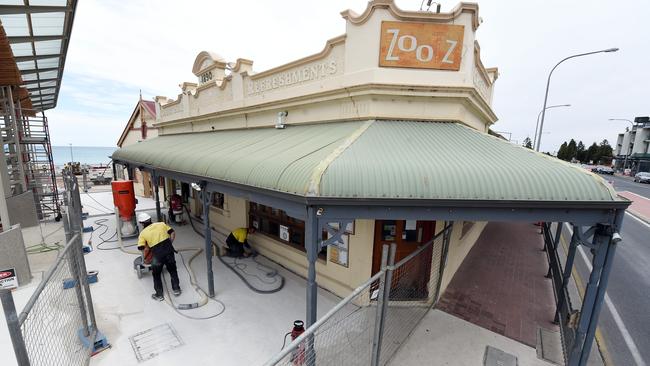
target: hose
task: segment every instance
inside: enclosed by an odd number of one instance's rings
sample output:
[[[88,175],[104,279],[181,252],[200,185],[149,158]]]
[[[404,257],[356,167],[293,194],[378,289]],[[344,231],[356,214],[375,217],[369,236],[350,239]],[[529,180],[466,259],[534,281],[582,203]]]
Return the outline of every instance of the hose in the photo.
[[[253,256],[253,261],[259,265],[269,269],[270,271],[266,273],[268,277],[280,277],[280,284],[277,288],[270,290],[262,290],[254,287],[237,269],[239,269],[247,275],[257,277],[261,282],[266,283],[260,277],[246,273],[241,267],[241,265],[247,266],[245,264],[237,263],[237,259],[235,259],[235,266],[223,259],[220,252],[217,247],[216,252],[218,259],[232,271],[253,291],[260,294],[271,294],[279,291],[285,286],[285,278],[276,271],[260,263]],[[205,237],[203,233],[195,227],[194,222],[197,219],[192,218],[188,206],[183,205],[187,213],[191,225],[194,231],[201,236]],[[211,237],[212,244],[216,247],[217,243]]]
[[[200,298],[198,302],[186,304],[174,304],[167,288],[166,289],[167,296],[165,297],[165,301],[173,308],[176,310],[185,310],[194,309],[206,305],[208,302],[209,297],[207,295],[201,288],[196,281],[195,275],[191,267],[191,263],[199,254],[203,252],[203,248],[186,248],[182,249],[176,250],[181,256],[182,261],[190,277],[190,282],[194,289],[200,296]],[[119,221],[120,219],[116,208],[115,207],[117,224],[116,229],[120,250],[126,254],[141,255],[140,251],[126,249],[123,243],[121,232],[119,229]],[[196,251],[190,258],[186,265],[183,257],[181,253],[186,251]],[[219,315],[225,310],[225,306],[221,301],[216,301],[224,307],[219,314],[213,316]],[[181,314],[191,319],[203,319],[201,318],[195,318]]]

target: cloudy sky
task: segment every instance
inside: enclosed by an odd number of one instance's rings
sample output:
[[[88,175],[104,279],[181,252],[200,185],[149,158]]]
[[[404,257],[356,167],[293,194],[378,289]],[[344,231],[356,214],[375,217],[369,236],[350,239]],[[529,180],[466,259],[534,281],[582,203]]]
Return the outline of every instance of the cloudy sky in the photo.
[[[78,5],[58,107],[49,112],[53,145],[114,146],[137,101],[140,89],[144,98],[151,99],[156,95],[177,96],[181,81],[196,81],[191,69],[195,57],[202,49],[217,52],[230,61],[240,57],[254,60],[254,70],[261,71],[322,50],[326,40],[345,33],[345,24],[339,13],[348,8],[362,13],[366,6],[366,0],[292,1],[133,1],[83,0]],[[650,28],[647,23],[650,7],[649,0],[598,1],[558,0],[485,0],[479,2],[482,24],[478,30],[484,66],[500,68],[500,77],[496,85],[493,107],[499,119],[492,129],[513,133],[511,139],[521,141],[534,133],[536,117],[542,107],[547,74],[555,63],[569,55],[619,46],[620,52],[599,54],[567,61],[556,70],[552,80],[548,105],[571,104],[570,108],[558,108],[548,111],[542,143],[542,151],[555,151],[562,141],[574,137],[588,144],[605,138],[611,141],[626,127],[626,122],[609,122],[607,118],[628,118],[650,115]],[[396,0],[402,9],[417,10],[420,6],[420,0]],[[453,8],[457,2],[443,2],[443,12]]]

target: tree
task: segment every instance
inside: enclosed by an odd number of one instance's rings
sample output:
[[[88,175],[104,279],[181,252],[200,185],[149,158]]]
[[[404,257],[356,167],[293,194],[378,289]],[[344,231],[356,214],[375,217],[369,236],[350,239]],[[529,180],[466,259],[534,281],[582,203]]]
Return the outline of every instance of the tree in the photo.
[[[577,145],[574,139],[571,139],[567,146],[566,153],[566,159],[563,160],[570,161],[576,157],[577,151]]]
[[[586,160],[586,151],[585,146],[582,141],[579,141],[577,145],[577,149],[576,158],[578,161],[583,162]]]
[[[609,145],[608,140],[604,139],[600,144],[598,147],[599,161],[603,164],[611,164],[611,161],[613,157],[613,150],[611,146]]]
[[[563,160],[567,160],[566,155],[567,157],[567,145],[566,140],[560,147],[557,154],[557,158]]]
[[[599,158],[599,146],[594,142],[587,150],[586,156],[586,160],[587,162],[591,162],[595,164],[598,162]]]
[[[532,146],[532,140],[528,137],[526,137],[523,142],[522,146],[526,148],[530,149],[534,148]]]

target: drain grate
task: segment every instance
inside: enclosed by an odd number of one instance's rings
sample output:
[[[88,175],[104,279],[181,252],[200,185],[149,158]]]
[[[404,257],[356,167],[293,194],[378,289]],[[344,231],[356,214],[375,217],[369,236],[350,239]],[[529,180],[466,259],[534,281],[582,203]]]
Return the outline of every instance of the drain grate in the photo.
[[[484,357],[484,366],[517,366],[518,364],[517,358],[513,355],[505,352],[499,349],[487,345]]]
[[[132,347],[137,358],[138,362],[146,361],[155,357],[162,353],[179,347],[184,344],[171,324],[166,323],[140,332],[130,337],[129,338]]]

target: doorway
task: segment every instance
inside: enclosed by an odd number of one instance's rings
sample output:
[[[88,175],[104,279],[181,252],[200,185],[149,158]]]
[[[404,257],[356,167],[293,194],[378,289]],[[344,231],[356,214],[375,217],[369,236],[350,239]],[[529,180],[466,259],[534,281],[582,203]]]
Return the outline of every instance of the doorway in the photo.
[[[375,220],[375,233],[373,255],[372,274],[377,273],[381,268],[382,245],[396,243],[395,263],[407,256],[432,239],[435,233],[435,221],[397,220]],[[398,287],[404,289],[412,288],[417,289],[428,288],[428,283],[430,279],[433,245],[429,247],[418,255],[410,265],[413,269],[406,275],[393,279],[392,287]],[[408,290],[397,293],[391,293],[390,300],[415,300],[428,298],[428,294],[416,291],[410,292]]]

